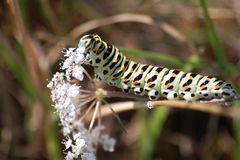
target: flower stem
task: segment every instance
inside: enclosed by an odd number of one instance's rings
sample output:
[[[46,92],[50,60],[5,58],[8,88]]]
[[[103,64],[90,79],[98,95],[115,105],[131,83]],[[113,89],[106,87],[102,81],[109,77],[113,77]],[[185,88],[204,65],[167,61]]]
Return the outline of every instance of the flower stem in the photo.
[[[89,126],[89,130],[91,130],[94,124],[96,117],[96,115],[99,109],[100,103],[101,102],[97,101],[95,109],[93,114],[92,119]]]

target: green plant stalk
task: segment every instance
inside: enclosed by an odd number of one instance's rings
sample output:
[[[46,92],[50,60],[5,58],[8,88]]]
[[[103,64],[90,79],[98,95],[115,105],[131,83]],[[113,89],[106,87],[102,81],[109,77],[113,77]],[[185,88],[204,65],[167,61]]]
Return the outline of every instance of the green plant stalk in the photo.
[[[29,27],[30,23],[29,16],[28,17],[29,12],[28,14],[29,7],[28,9],[29,5],[28,3],[31,1],[25,0],[21,0],[19,1],[18,1],[21,12],[21,15],[23,19],[25,25]]]
[[[192,72],[190,71],[194,70],[195,66],[194,68],[193,64],[198,63],[200,62],[200,58],[198,54],[193,54],[188,58],[188,62],[184,65],[182,69],[184,70],[182,71],[188,72]]]
[[[51,120],[53,121],[49,124],[48,129],[49,129],[48,131],[47,142],[47,146],[48,156],[49,160],[59,160],[63,159],[62,155],[61,151],[62,152],[60,143],[59,130],[61,130],[59,126],[58,127],[58,123],[59,121],[57,120]]]
[[[228,62],[224,53],[224,51],[221,43],[218,37],[214,28],[214,26],[209,16],[206,3],[205,0],[199,0],[200,5],[203,12],[205,22],[207,26],[207,29],[210,42],[214,50],[215,56],[219,66],[220,66],[223,71],[224,71],[225,75],[227,75],[229,71],[236,71],[240,70],[228,63]],[[239,160],[240,158],[240,125],[240,121],[238,118],[236,121],[235,119],[234,125],[235,137],[237,142],[236,144],[235,151],[233,152],[234,156],[233,154],[234,159]],[[239,102],[238,105],[239,107]]]
[[[199,61],[201,60],[192,62],[191,60],[181,59],[177,57],[172,56],[164,54],[156,54],[152,52],[148,51],[136,50],[132,49],[128,49],[120,47],[119,48],[120,50],[125,53],[138,56],[143,56],[149,59],[151,59],[155,61],[159,61],[163,63],[166,65],[176,68],[176,67],[181,68],[187,63],[195,67],[196,68],[202,68],[206,66],[207,65],[202,65],[205,63],[201,61]]]
[[[234,132],[236,140],[236,142],[233,154],[233,159],[235,160],[239,160],[240,158],[240,119],[236,119],[234,122]],[[240,102],[238,100],[237,104],[238,108],[240,106]]]
[[[168,116],[169,109],[167,107],[163,107],[161,108],[155,109],[152,114],[150,119],[147,122],[146,119],[146,114],[150,111],[144,110],[139,110],[139,115],[141,134],[139,138],[139,147],[138,155],[137,155],[139,160],[150,160],[152,159],[151,156],[154,150],[155,144],[157,143],[155,143],[157,139],[161,133],[163,129],[166,119]]]
[[[45,23],[50,25],[53,30],[58,33],[60,32],[60,27],[58,26],[62,26],[58,24],[59,22],[58,20],[57,22],[56,16],[53,11],[50,4],[50,1],[46,0],[41,0],[36,2],[39,4],[39,8],[40,12],[39,12],[41,15]]]
[[[31,82],[30,79],[27,74],[22,67],[17,64],[6,49],[0,44],[0,49],[2,58],[3,58],[7,65],[9,69],[13,74],[19,82],[24,91],[25,94],[33,100],[36,95],[35,91]]]
[[[205,23],[207,27],[207,31],[210,43],[214,51],[214,54],[218,64],[221,69],[226,73],[228,72],[230,68],[226,66],[228,65],[227,59],[225,55],[224,50],[220,41],[215,30],[214,25],[211,19],[210,19],[207,7],[205,0],[199,0],[200,6],[202,10],[203,15]]]

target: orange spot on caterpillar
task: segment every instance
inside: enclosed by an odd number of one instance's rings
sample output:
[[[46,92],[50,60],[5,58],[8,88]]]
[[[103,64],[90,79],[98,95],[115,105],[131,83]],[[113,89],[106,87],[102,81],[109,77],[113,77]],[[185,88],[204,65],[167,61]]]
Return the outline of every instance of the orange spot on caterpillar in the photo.
[[[112,77],[112,80],[115,80],[119,77]]]
[[[206,87],[206,85],[203,85],[199,87],[201,88],[199,89],[204,90]]]
[[[104,69],[105,71],[109,71],[110,70],[109,67],[105,67]]]
[[[140,85],[140,83],[141,82],[137,81],[132,84],[136,85]]]
[[[206,85],[202,86],[199,88],[202,90],[207,90],[207,89]]]
[[[123,79],[122,82],[126,84],[131,80],[129,79]]]
[[[220,86],[219,85],[215,85],[214,88],[215,89],[220,89]]]
[[[151,81],[147,83],[148,86],[152,85],[152,82]]]
[[[166,88],[168,89],[173,89],[173,85],[171,85]]]
[[[183,86],[184,91],[188,90],[189,88],[189,86],[185,86],[184,88]]]
[[[139,81],[140,80],[136,80],[132,83],[135,85],[141,84],[139,82]]]
[[[166,86],[166,88],[171,88],[172,84],[171,83],[167,83]]]

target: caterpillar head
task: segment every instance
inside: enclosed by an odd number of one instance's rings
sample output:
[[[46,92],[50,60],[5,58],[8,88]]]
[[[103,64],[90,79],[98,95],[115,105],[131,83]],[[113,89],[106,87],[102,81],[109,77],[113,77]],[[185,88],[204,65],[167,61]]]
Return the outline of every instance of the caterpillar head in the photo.
[[[90,34],[83,36],[80,40],[78,46],[79,48],[84,47],[86,51],[91,51],[89,50],[95,51],[97,50],[99,46],[98,44],[102,41],[100,37],[96,34]]]
[[[91,64],[91,62],[94,58],[95,59],[96,54],[95,54],[99,48],[102,42],[101,38],[96,34],[90,34],[83,36],[80,40],[78,46],[81,50],[84,50],[84,54],[86,54],[86,59],[85,64]]]

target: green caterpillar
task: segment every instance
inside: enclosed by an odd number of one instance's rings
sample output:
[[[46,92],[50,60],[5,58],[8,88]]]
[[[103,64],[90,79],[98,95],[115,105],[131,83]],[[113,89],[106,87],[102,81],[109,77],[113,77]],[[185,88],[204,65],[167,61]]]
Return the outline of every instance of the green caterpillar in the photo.
[[[168,69],[161,66],[155,66],[147,64],[141,64],[130,60],[120,52],[117,48],[110,44],[102,40],[98,35],[94,34],[90,34],[84,36],[80,39],[78,47],[85,47],[86,59],[84,64],[88,64],[94,67],[94,69],[96,76],[99,80],[103,80],[107,82],[111,85],[121,88],[125,93],[132,92],[137,95],[148,95],[150,100],[156,100],[161,98],[165,98],[169,100],[176,100],[183,99],[187,101],[201,101],[220,100],[224,100],[224,102],[229,102],[233,101],[235,96],[235,92],[231,85],[223,80],[219,80],[216,78],[208,76],[203,76],[198,74],[192,73],[188,73],[174,69]]]

